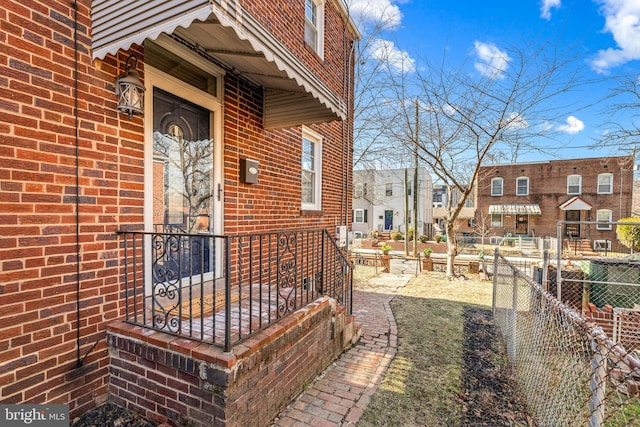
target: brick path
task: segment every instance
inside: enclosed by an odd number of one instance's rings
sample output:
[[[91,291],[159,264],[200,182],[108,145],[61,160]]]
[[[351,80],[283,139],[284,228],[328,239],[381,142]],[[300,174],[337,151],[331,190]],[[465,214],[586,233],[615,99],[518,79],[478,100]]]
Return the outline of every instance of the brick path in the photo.
[[[409,274],[396,274],[392,265],[392,273],[383,274],[353,289],[353,311],[356,317],[356,321],[362,325],[362,337],[353,347],[344,353],[330,366],[300,395],[286,408],[274,422],[273,427],[334,426],[354,426],[360,418],[370,399],[376,390],[397,350],[397,332],[395,320],[388,303],[413,276]]]

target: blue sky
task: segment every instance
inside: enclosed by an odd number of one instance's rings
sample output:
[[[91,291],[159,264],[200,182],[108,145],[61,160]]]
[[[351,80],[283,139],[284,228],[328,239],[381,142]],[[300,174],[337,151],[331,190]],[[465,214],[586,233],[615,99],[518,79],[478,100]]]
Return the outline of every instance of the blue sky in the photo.
[[[487,72],[482,64],[491,63],[494,71],[509,66],[510,59],[506,50],[507,45],[523,46],[527,43],[549,40],[559,49],[570,49],[578,54],[577,65],[585,78],[599,83],[575,89],[563,102],[573,105],[574,110],[569,109],[559,122],[550,124],[557,133],[558,143],[551,146],[548,154],[536,155],[541,160],[545,158],[572,158],[628,154],[631,144],[620,147],[592,147],[598,138],[611,130],[608,102],[600,100],[608,94],[617,76],[640,74],[640,0],[484,0],[347,0],[352,14],[364,34],[372,22],[387,22],[387,30],[380,33],[378,43],[393,51],[392,58],[414,67],[420,68],[421,58],[441,58],[445,54],[448,61],[466,62],[477,73]],[[630,113],[613,117],[616,123],[629,124]]]

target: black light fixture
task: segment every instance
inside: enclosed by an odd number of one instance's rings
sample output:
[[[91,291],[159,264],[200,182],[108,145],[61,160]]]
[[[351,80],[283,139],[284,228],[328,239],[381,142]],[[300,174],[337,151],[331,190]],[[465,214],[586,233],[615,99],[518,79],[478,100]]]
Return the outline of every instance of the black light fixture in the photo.
[[[137,63],[137,59],[134,55],[130,55],[126,61],[124,73],[116,78],[115,91],[118,101],[117,109],[120,111],[128,114],[130,120],[134,114],[142,116],[144,113],[144,95],[145,89],[140,80],[139,74],[136,70]]]

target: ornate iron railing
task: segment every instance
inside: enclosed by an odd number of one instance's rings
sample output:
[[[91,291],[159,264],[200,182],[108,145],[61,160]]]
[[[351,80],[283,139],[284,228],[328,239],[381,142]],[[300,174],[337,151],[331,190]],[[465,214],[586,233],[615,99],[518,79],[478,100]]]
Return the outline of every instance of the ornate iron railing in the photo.
[[[337,246],[334,238],[324,229],[310,230],[292,230],[244,235],[227,236],[165,232],[120,231],[125,292],[125,320],[129,323],[222,347],[227,351],[235,344],[325,295],[334,298],[351,313],[352,305],[352,267],[345,253]]]

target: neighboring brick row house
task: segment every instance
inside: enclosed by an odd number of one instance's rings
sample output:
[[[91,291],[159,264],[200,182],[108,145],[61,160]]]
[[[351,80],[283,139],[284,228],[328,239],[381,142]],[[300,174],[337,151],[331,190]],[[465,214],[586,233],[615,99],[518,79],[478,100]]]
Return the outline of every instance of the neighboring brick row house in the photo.
[[[131,285],[152,273],[148,271],[129,273],[121,231],[176,233],[218,236],[301,229],[329,229],[351,222],[353,47],[359,36],[342,0],[189,0],[185,1],[95,0],[32,2],[6,0],[0,10],[0,403],[68,403],[73,417],[111,398],[161,422],[193,419],[196,424],[219,422],[240,426],[243,422],[206,389],[198,399],[180,397],[205,377],[193,365],[193,345],[125,325],[106,342],[106,327],[130,314],[142,297],[131,298]],[[208,244],[185,254],[201,257],[194,269],[202,279],[243,247],[239,244],[222,254],[217,244]],[[257,408],[242,410],[263,425],[294,389]],[[212,355],[205,349],[202,357],[230,370],[241,356],[239,350]],[[316,371],[343,349],[335,343],[319,360],[313,354],[307,363]],[[160,359],[137,363],[144,353],[167,359],[162,379],[148,377]],[[339,332],[331,328],[304,346],[319,346]],[[122,85],[124,75],[136,79],[136,69],[145,91]],[[323,302],[309,316],[334,316],[336,311]],[[293,288],[309,277],[326,278],[318,273],[306,277],[291,273]],[[151,245],[131,259],[145,266]],[[118,104],[129,94],[132,108],[119,113]],[[214,408],[196,407],[208,398]],[[248,354],[256,349],[244,345],[242,351]],[[144,339],[154,336],[155,347]],[[298,376],[300,386],[309,378]],[[259,382],[250,391],[261,391]]]
[[[626,156],[546,161],[482,166],[478,179],[476,220],[491,222],[491,235],[556,237],[558,221],[595,221],[603,223],[589,228],[589,236],[585,225],[578,224],[563,224],[560,238],[583,239],[594,241],[615,240],[615,229],[609,222],[630,216],[632,208],[634,157]]]

